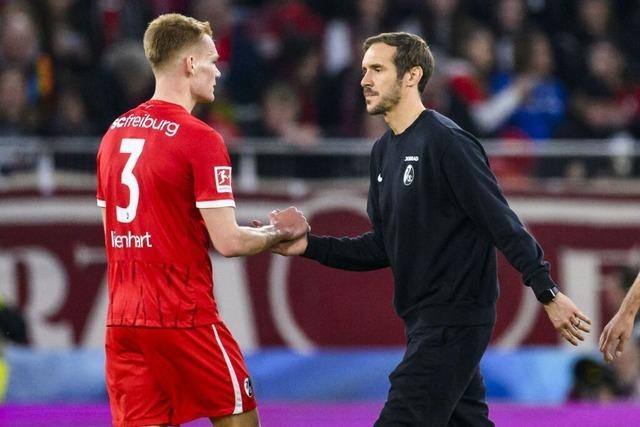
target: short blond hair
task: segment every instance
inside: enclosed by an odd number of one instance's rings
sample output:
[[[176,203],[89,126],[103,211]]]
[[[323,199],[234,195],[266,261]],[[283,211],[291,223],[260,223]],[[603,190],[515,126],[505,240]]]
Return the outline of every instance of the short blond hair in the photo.
[[[145,55],[154,70],[158,70],[165,64],[174,57],[175,54],[184,48],[195,44],[200,41],[204,34],[212,36],[212,31],[209,22],[204,22],[176,13],[160,15],[149,24],[145,32],[143,42]]]

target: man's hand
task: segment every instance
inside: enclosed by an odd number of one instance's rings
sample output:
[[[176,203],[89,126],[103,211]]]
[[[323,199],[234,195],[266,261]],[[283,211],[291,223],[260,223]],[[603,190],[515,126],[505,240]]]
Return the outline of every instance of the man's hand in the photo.
[[[295,240],[285,241],[278,243],[271,248],[271,252],[281,255],[287,256],[302,255],[306,250],[308,243],[307,233],[306,232],[303,236]]]
[[[301,237],[294,240],[282,241],[278,243],[271,247],[271,252],[281,255],[285,256],[289,256],[302,255],[306,250],[308,244],[307,233],[306,233]],[[253,227],[261,227],[264,225],[262,221],[258,220],[252,220],[251,222]]]
[[[282,237],[281,241],[295,240],[305,236],[310,230],[310,226],[301,211],[292,206],[284,210],[274,210],[269,215],[269,219],[270,223]]]
[[[584,340],[583,332],[587,334],[590,330],[591,320],[576,307],[572,300],[562,293],[558,293],[552,301],[544,305],[545,310],[554,327],[565,340],[576,346],[579,342]]]
[[[635,316],[627,314],[620,309],[605,327],[600,337],[599,344],[599,350],[603,353],[603,357],[606,362],[611,362],[616,357],[621,357],[625,344],[629,339],[632,334],[634,319]]]

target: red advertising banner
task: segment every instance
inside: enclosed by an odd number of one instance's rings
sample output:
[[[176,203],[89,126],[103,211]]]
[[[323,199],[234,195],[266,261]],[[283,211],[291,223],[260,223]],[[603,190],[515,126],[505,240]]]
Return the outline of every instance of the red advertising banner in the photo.
[[[306,259],[263,254],[252,257],[227,259],[212,252],[215,275],[215,294],[223,317],[245,350],[266,346],[287,346],[303,351],[321,347],[395,346],[404,344],[403,325],[392,309],[392,276],[388,269],[364,273],[347,272],[328,268]],[[103,236],[98,207],[91,196],[61,196],[57,197],[4,197],[0,202],[0,292],[5,302],[21,307],[29,323],[31,344],[41,348],[102,345],[107,301]],[[640,199],[614,200],[610,198],[577,199],[543,196],[513,196],[509,202],[544,248],[546,257],[552,263],[552,274],[561,287],[595,322],[587,345],[595,346],[601,328],[611,314],[611,307],[607,306],[603,284],[618,267],[635,265],[640,241]],[[237,215],[241,223],[248,223],[250,219],[265,219],[270,210],[296,204],[310,220],[314,233],[332,235],[357,235],[370,227],[365,212],[365,194],[347,190],[312,194],[301,199],[291,200],[287,197],[237,196]],[[531,344],[558,344],[559,340],[529,289],[523,286],[519,275],[500,257],[499,271],[501,290],[493,344],[508,347]]]

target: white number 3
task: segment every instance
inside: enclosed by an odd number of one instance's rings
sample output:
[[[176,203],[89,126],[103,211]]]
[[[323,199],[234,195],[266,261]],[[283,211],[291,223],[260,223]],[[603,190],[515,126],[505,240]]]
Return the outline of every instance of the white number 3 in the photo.
[[[121,153],[127,153],[131,154],[124,167],[121,177],[121,183],[125,185],[129,188],[130,196],[129,206],[123,208],[117,205],[116,210],[116,215],[118,222],[125,223],[129,223],[133,221],[136,215],[139,198],[139,187],[137,179],[133,174],[133,169],[141,154],[145,140],[144,139],[124,138],[121,143],[120,150]]]

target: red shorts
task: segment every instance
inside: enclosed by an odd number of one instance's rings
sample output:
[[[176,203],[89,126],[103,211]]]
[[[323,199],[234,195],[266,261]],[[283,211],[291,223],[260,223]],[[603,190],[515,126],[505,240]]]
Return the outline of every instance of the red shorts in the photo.
[[[250,379],[239,347],[224,324],[219,322],[212,325],[190,328],[156,328],[107,326],[106,339],[106,380],[114,426],[128,427],[155,424],[178,424],[204,417],[218,417],[241,413],[257,408]]]

